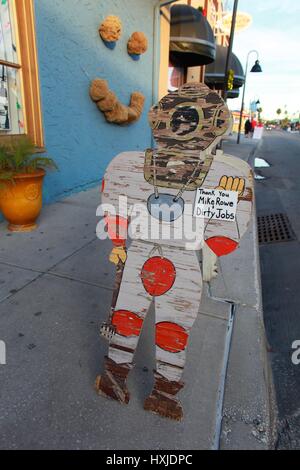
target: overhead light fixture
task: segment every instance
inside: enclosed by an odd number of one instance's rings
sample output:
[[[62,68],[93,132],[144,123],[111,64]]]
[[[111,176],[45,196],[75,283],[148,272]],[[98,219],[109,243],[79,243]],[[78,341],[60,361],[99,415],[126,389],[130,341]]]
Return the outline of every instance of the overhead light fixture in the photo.
[[[262,72],[262,69],[260,65],[259,60],[256,60],[255,63],[250,72],[259,73],[257,72]]]
[[[258,59],[259,56],[257,51],[256,50],[252,50],[248,52],[246,64],[245,75],[245,80],[244,84],[242,101],[240,114],[239,125],[238,135],[237,140],[237,144],[241,143],[240,142],[241,129],[242,125],[242,121],[244,106],[246,84],[246,82],[248,67],[249,57],[251,53],[256,53],[257,59],[250,72],[255,73],[262,72],[262,67],[261,69],[260,63]]]

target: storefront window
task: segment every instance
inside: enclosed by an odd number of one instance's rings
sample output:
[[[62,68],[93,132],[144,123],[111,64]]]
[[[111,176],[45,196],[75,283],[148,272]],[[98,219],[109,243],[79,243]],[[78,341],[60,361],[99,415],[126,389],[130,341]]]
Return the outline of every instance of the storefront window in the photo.
[[[27,134],[38,147],[43,147],[43,136],[40,103],[40,98],[35,33],[34,11],[33,0],[1,0],[0,5],[0,140],[7,139],[13,136]]]
[[[0,7],[0,58],[1,62],[0,69],[0,133],[23,134],[25,130],[21,93],[20,76],[20,67],[16,42],[14,17],[11,8],[11,1],[6,0],[2,0]]]

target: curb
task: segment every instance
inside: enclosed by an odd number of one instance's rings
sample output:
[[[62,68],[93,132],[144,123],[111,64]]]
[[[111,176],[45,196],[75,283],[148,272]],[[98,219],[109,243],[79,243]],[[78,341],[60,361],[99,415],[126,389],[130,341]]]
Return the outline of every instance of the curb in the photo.
[[[271,450],[276,449],[276,445],[278,438],[278,411],[277,404],[275,387],[272,368],[271,363],[268,356],[268,352],[270,347],[267,338],[264,323],[264,317],[262,303],[262,298],[261,301],[261,319],[263,331],[264,340],[265,344],[264,359],[264,369],[266,384],[268,395],[268,402],[269,428],[269,445]],[[251,152],[249,156],[248,162],[253,169],[255,169],[254,165],[254,161],[256,157],[260,151],[262,147],[264,139],[264,133],[256,146]],[[260,269],[260,255],[258,241],[256,247],[257,247],[258,271],[260,282],[260,292],[262,292]],[[257,227],[257,223],[255,223],[256,227],[256,235],[258,240]],[[255,214],[256,212],[256,201],[255,203]]]
[[[227,370],[223,403],[222,424],[220,439],[220,448],[228,450],[252,450],[256,449],[267,450],[275,448],[276,438],[277,412],[273,376],[268,356],[268,348],[262,307],[260,265],[256,215],[256,205],[254,201],[252,229],[253,235],[248,241],[252,246],[251,250],[254,250],[253,273],[257,288],[257,305],[245,305],[235,299],[231,299],[235,310],[235,314],[232,338],[227,366]],[[253,160],[260,150],[263,142],[263,136],[251,151],[246,160],[253,169]],[[249,263],[249,257],[246,244],[241,252],[239,262]]]
[[[263,135],[260,140],[258,140],[257,144],[251,151],[247,159],[246,160],[253,169],[254,164],[253,166],[252,162],[253,164],[252,160],[256,157],[262,146],[263,141],[264,137]]]

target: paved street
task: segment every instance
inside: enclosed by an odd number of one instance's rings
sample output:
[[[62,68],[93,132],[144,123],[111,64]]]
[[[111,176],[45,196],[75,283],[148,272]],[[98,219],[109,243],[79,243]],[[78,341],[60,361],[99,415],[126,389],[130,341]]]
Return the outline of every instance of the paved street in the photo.
[[[299,183],[300,169],[300,135],[281,131],[265,132],[262,144],[256,156],[263,158],[268,161],[271,167],[256,170],[259,175],[267,178],[256,182],[257,215],[266,215],[274,213],[283,213],[287,214],[297,238],[293,241],[260,245],[261,272],[264,315],[276,393],[278,405],[279,421],[279,435],[277,444],[278,448],[300,448],[300,365],[296,366],[291,362],[292,350],[292,343],[296,340],[300,340],[300,313],[299,290],[300,268],[299,259],[300,221],[300,187]]]

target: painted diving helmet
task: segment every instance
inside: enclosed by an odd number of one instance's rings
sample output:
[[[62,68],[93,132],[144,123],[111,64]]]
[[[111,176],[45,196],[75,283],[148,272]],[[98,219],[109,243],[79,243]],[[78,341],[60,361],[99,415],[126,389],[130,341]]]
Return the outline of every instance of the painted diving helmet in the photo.
[[[158,149],[146,151],[145,168],[145,179],[153,184],[155,178],[157,186],[177,189],[188,183],[186,190],[194,190],[201,185],[211,165],[213,157],[212,151],[224,135],[230,132],[232,125],[232,119],[231,114],[226,104],[216,92],[211,90],[204,83],[187,83],[174,92],[170,93],[161,100],[158,105],[153,106],[149,113],[149,120]]]

